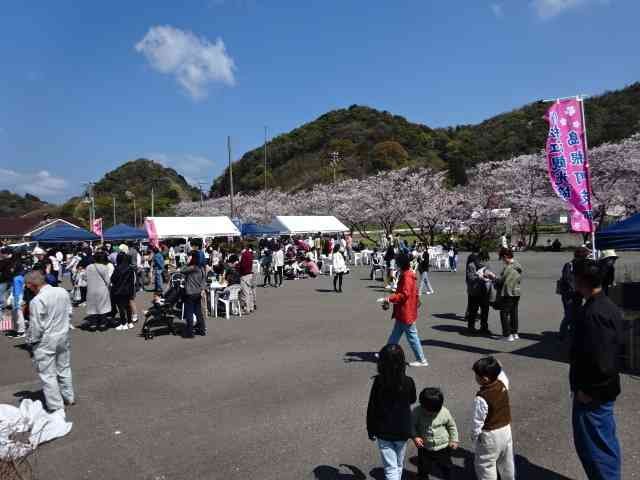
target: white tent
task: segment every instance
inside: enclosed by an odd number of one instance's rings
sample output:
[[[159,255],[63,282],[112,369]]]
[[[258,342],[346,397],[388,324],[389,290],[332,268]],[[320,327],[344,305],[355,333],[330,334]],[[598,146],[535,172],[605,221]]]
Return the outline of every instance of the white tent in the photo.
[[[147,220],[153,220],[158,238],[204,238],[219,237],[240,236],[240,232],[238,229],[227,216],[219,216],[217,217],[147,217]]]
[[[302,234],[325,233],[340,233],[350,231],[347,227],[334,216],[276,216],[270,227],[278,230],[284,234]]]

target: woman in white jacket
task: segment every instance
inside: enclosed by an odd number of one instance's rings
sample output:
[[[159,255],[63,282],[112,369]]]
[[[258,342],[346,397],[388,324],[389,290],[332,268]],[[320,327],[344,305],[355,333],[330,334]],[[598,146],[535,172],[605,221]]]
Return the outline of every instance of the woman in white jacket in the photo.
[[[333,272],[334,276],[333,281],[335,292],[343,293],[342,292],[343,275],[347,272],[347,268],[345,260],[343,255],[340,251],[340,247],[337,243],[334,247],[332,256]]]

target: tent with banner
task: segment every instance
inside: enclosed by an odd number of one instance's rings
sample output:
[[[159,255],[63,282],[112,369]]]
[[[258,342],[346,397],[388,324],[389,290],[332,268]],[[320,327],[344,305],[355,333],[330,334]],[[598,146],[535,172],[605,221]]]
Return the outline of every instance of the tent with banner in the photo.
[[[327,234],[344,233],[349,231],[349,228],[347,227],[334,216],[276,216],[270,227],[284,234],[292,235],[311,234],[318,233]]]
[[[103,237],[105,241],[141,240],[146,240],[148,237],[147,232],[143,229],[136,228],[125,224],[118,224],[108,229],[103,232]]]
[[[225,216],[220,216],[216,217],[146,217],[145,222],[149,238],[165,239],[174,238],[198,238],[231,237],[240,236],[241,234],[237,227],[233,223],[229,217]],[[149,232],[150,225],[155,231]]]
[[[269,236],[273,236],[280,235],[280,231],[272,227],[271,226],[253,223],[245,223],[241,225],[241,232],[243,237],[252,237]]]
[[[621,250],[640,250],[640,213],[604,228],[596,233],[596,248],[600,250],[610,249]]]
[[[70,225],[60,225],[44,231],[32,237],[32,241],[40,243],[66,243],[81,242],[98,241],[102,239],[97,235],[81,228],[74,227]]]

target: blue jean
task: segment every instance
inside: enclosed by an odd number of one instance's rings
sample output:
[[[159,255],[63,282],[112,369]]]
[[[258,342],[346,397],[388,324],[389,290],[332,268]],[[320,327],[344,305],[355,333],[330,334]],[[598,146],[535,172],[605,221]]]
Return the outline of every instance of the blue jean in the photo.
[[[164,288],[163,287],[163,280],[162,273],[164,273],[160,270],[156,269],[154,270],[155,290],[157,292],[163,292]]]
[[[451,256],[453,257],[449,257],[449,264],[450,270],[454,270],[453,271],[457,270],[457,257],[455,256]]]
[[[407,325],[399,321],[395,321],[394,327],[389,337],[387,344],[398,344],[403,334],[405,334],[408,342],[415,355],[416,359],[419,361],[424,361],[426,360],[415,323],[411,325]]]
[[[3,283],[0,283],[0,314],[4,309],[6,304],[6,300],[8,295],[9,289],[9,283],[5,282],[1,282]]]
[[[621,480],[621,455],[620,448],[616,434],[616,426],[614,414],[614,402],[585,404],[580,403],[574,399],[572,419],[575,448],[589,480]]]
[[[389,441],[378,439],[378,445],[380,452],[385,475],[385,480],[401,480],[403,471],[404,460],[407,442],[405,441]]]

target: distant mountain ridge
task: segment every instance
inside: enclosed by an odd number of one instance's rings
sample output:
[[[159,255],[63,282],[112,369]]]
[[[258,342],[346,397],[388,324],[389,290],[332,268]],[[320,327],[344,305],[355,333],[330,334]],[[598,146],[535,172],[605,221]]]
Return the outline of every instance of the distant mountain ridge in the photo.
[[[268,143],[267,179],[270,187],[291,190],[306,188],[316,183],[331,181],[335,178],[363,177],[380,171],[411,166],[428,166],[438,169],[447,168],[452,184],[465,183],[465,170],[478,163],[494,160],[505,160],[519,155],[537,152],[543,148],[547,132],[547,125],[543,117],[549,103],[534,102],[512,111],[498,115],[476,125],[464,125],[448,128],[432,129],[425,125],[410,122],[400,116],[368,107],[355,105],[345,109],[331,111],[308,123],[287,133],[277,136]],[[640,82],[627,87],[587,99],[585,105],[590,146],[597,146],[606,142],[617,142],[640,131]],[[235,191],[256,191],[264,186],[264,148],[260,147],[246,153],[232,165]],[[213,196],[228,195],[228,168],[212,183],[211,192]],[[338,162],[332,165],[332,160],[337,157]]]
[[[93,186],[96,209],[96,218],[104,218],[104,226],[110,226],[113,222],[113,203],[115,197],[116,223],[141,224],[143,217],[151,215],[151,190],[154,189],[154,215],[166,215],[171,213],[173,205],[181,201],[191,201],[199,198],[199,190],[187,183],[186,179],[172,168],[168,168],[155,161],[143,158],[128,162],[109,172]],[[74,197],[67,201],[60,209],[60,215],[83,219],[88,223],[89,213],[89,206],[84,197]],[[135,216],[133,211],[134,200],[136,209]]]
[[[0,190],[0,217],[11,217],[22,216],[30,212],[48,207],[48,203],[43,201],[37,197],[28,193],[23,196],[6,190]]]

